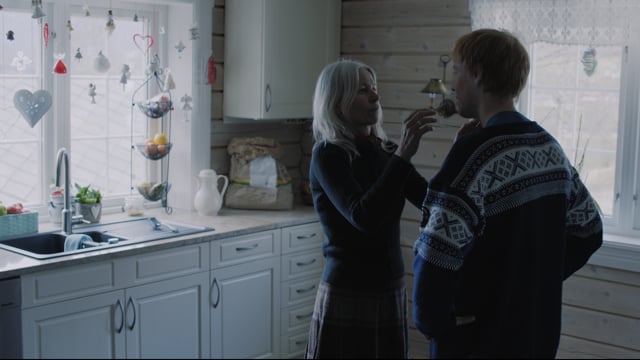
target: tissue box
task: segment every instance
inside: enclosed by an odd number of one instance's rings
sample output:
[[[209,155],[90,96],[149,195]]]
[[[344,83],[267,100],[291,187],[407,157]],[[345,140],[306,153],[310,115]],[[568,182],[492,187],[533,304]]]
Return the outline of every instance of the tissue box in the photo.
[[[28,213],[6,215],[0,216],[0,237],[13,236],[39,232],[38,231],[38,212],[32,212]]]

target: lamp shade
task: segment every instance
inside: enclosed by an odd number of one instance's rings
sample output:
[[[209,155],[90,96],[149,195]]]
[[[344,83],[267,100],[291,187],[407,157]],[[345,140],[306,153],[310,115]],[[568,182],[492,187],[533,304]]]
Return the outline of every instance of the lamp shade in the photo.
[[[447,91],[446,87],[442,81],[442,80],[436,78],[432,78],[428,83],[421,91],[422,93],[435,94],[445,94]]]

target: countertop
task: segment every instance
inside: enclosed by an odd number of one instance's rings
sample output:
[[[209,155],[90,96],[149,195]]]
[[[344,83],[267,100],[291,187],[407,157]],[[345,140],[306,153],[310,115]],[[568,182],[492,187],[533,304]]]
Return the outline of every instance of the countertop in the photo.
[[[304,224],[317,221],[317,216],[313,207],[302,205],[296,205],[291,211],[273,210],[243,210],[222,208],[217,216],[203,216],[194,211],[174,209],[171,215],[165,214],[165,208],[145,209],[143,217],[154,216],[158,219],[200,226],[212,227],[213,231],[181,236],[173,238],[139,243],[83,253],[58,257],[44,260],[38,260],[0,248],[0,279],[14,277],[49,269],[55,269],[73,265],[128,256],[148,252],[204,242],[284,227]],[[103,214],[100,223],[105,223],[133,219],[124,213]],[[61,228],[49,223],[39,224],[39,232],[55,231]]]

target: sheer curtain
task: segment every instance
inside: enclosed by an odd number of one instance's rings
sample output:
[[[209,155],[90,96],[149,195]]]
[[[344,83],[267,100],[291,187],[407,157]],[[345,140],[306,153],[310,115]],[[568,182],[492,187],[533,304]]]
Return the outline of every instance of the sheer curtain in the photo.
[[[628,45],[630,30],[630,21],[637,21],[640,13],[640,1],[636,0],[469,0],[469,5],[473,29],[484,28],[504,29],[512,33],[525,43],[529,44],[539,41],[568,45]]]

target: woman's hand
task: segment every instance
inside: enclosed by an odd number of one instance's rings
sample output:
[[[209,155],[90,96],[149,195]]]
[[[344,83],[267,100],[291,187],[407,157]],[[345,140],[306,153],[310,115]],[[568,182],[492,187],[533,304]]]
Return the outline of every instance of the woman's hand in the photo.
[[[395,153],[398,156],[408,161],[416,154],[422,135],[434,129],[429,124],[434,123],[438,120],[434,117],[437,112],[433,109],[418,109],[411,114],[403,123],[400,143]]]
[[[467,123],[463,124],[456,134],[455,139],[454,137],[454,142],[458,140],[460,138],[470,134],[479,130],[482,128],[481,122],[479,120],[475,119],[470,119]]]

